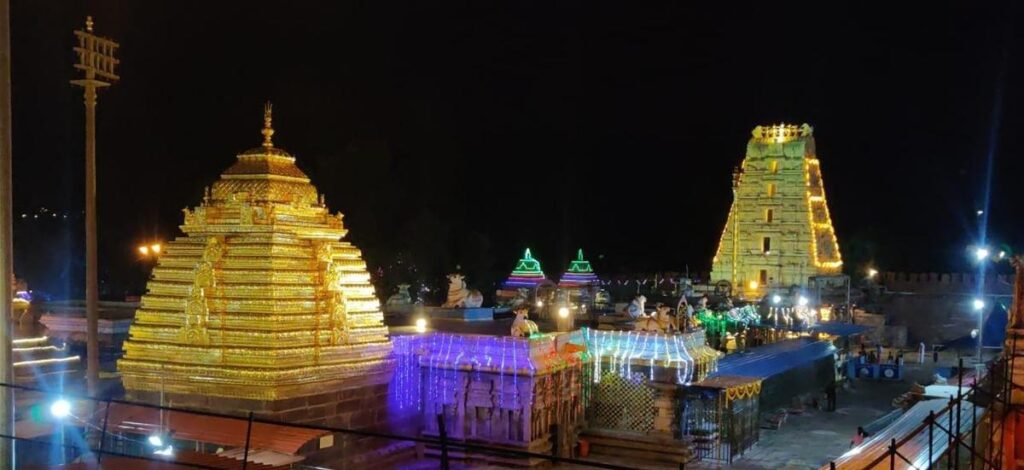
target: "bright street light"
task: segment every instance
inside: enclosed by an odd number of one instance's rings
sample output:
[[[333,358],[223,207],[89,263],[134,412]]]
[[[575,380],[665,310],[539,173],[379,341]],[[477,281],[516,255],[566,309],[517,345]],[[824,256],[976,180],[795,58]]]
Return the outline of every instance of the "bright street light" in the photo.
[[[972,304],[974,311],[978,311],[982,310],[985,306],[985,302],[981,299],[977,298],[973,300]]]
[[[71,414],[71,404],[65,399],[61,398],[52,403],[50,407],[50,412],[53,417],[57,419],[63,419],[67,417]]]
[[[537,300],[536,305],[537,308],[543,308],[544,304],[545,303],[541,300]]]
[[[754,290],[758,289],[759,285],[758,281],[754,280],[749,281],[749,282],[748,286],[750,290]]]
[[[877,277],[878,272],[877,270],[873,268],[869,268],[867,272],[869,278],[874,278],[876,275]]]
[[[989,250],[985,247],[978,247],[975,251],[975,256],[978,261],[982,261],[986,259],[990,254]]]
[[[778,305],[776,304],[780,304],[782,300],[782,298],[780,295],[776,294],[772,296],[772,303]]]
[[[426,319],[421,317],[422,318],[418,318],[415,322],[415,330],[419,333],[423,333],[426,331],[427,323]]]
[[[146,257],[155,257],[159,256],[162,251],[162,243],[153,243],[151,244],[145,244],[137,246],[137,250],[141,256]]]
[[[563,306],[558,309],[558,316],[561,318],[568,318],[569,314],[569,310],[568,308]]]
[[[809,301],[806,297],[802,296],[801,295],[798,299],[798,305],[801,306],[805,306],[807,305]]]

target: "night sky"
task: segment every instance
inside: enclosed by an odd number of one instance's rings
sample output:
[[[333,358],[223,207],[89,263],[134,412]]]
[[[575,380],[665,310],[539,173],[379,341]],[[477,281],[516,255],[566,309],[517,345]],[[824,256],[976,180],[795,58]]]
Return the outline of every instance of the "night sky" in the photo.
[[[98,144],[101,274],[108,299],[141,289],[148,267],[134,252],[138,242],[176,237],[183,207],[198,205],[203,192],[242,150],[259,145],[263,101],[274,101],[275,143],[295,155],[334,210],[345,212],[350,234],[376,273],[396,273],[395,262],[418,265],[420,275],[437,276],[459,264],[485,284],[505,275],[528,245],[552,276],[563,270],[577,247],[584,247],[599,272],[707,271],[731,201],[731,169],[741,161],[751,129],[758,124],[809,122],[814,127],[831,213],[848,268],[857,272],[870,262],[882,270],[937,271],[966,268],[964,246],[977,240],[988,154],[994,155],[988,238],[1024,248],[1021,188],[1024,118],[1020,7],[1007,2],[759,2],[746,7],[730,2],[315,2],[55,1],[12,0],[16,272],[33,286],[59,295],[80,296],[82,271],[83,113],[80,90],[68,84],[75,76],[72,32],[92,13],[97,33],[120,41],[121,82],[100,94]]]

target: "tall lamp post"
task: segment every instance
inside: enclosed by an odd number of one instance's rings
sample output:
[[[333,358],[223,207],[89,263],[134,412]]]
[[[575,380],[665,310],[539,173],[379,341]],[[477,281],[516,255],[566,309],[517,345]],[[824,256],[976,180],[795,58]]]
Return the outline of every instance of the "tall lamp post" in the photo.
[[[997,262],[1008,260],[1015,269],[1015,293],[1014,302],[1017,302],[1017,290],[1024,288],[1021,284],[1022,269],[1024,271],[1024,255],[1008,256],[1007,252],[1002,250],[994,254],[985,246],[973,247],[973,257],[979,263],[984,263],[988,261]],[[978,296],[972,300],[972,307],[978,316],[977,360],[980,365],[983,361],[982,353],[983,349],[983,319],[985,310],[987,306],[984,300],[985,285],[981,283],[978,287]],[[1014,319],[1014,312],[1022,310],[1020,306],[1014,305],[1011,310],[1008,321],[1008,328],[1019,328],[1024,326],[1024,318]],[[983,274],[986,269],[986,264],[981,264],[979,271]],[[980,276],[982,282],[984,282],[984,276]],[[1018,321],[1022,324],[1017,325]]]
[[[79,61],[74,67],[84,72],[84,78],[71,81],[72,84],[83,87],[84,93],[86,135],[85,146],[86,284],[87,350],[87,383],[89,395],[95,396],[98,392],[99,372],[98,317],[97,221],[96,210],[96,158],[95,119],[98,89],[109,86],[119,78],[115,73],[115,66],[120,62],[113,56],[119,44],[111,40],[94,35],[92,17],[88,16],[85,31],[79,30],[74,31],[78,44],[74,49]]]
[[[10,12],[8,0],[0,0],[0,380],[6,383],[12,383],[12,327],[11,323],[12,301],[11,283],[13,276],[12,213],[12,197],[11,90]],[[7,436],[14,436],[13,389],[6,387],[0,387],[0,432]],[[14,453],[14,439],[4,437],[0,442],[0,468],[15,468]]]

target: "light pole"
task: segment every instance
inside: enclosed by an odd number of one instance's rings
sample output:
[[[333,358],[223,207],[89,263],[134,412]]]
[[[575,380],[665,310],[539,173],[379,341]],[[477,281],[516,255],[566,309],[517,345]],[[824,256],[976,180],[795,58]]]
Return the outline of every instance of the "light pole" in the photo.
[[[972,302],[972,308],[976,313],[978,318],[977,341],[977,363],[982,365],[983,361],[982,351],[983,353],[983,326],[984,310],[986,305],[983,299],[979,298],[975,298]]]
[[[12,341],[11,315],[12,303],[11,281],[13,277],[12,188],[11,91],[10,10],[8,0],[0,0],[0,379],[5,383],[13,382],[11,345]],[[0,432],[7,436],[14,436],[14,409],[13,390],[8,387],[0,387]],[[0,439],[0,468],[16,468],[14,456],[14,440],[9,438]]]
[[[97,99],[97,89],[109,86],[119,78],[115,73],[115,66],[120,62],[113,56],[119,44],[111,40],[94,35],[92,17],[88,16],[85,31],[78,30],[74,31],[79,45],[73,49],[79,58],[75,68],[84,71],[84,79],[71,80],[72,84],[83,87],[84,95],[86,134],[85,149],[86,276],[87,358],[87,386],[90,397],[98,394],[99,370],[98,321],[98,293],[96,187],[96,158],[95,119]]]
[[[1019,291],[1024,290],[1024,255],[1009,255],[1005,249],[994,253],[986,246],[971,247],[973,259],[980,264],[979,269],[980,274],[979,278],[980,282],[977,289],[978,296],[972,302],[972,309],[978,313],[978,344],[977,349],[978,363],[982,364],[983,336],[983,321],[986,304],[984,300],[985,290],[985,279],[986,261],[998,262],[1006,260],[1015,268],[1014,295],[1008,320],[1008,329],[1024,327],[1023,308],[1017,304],[1024,293]]]

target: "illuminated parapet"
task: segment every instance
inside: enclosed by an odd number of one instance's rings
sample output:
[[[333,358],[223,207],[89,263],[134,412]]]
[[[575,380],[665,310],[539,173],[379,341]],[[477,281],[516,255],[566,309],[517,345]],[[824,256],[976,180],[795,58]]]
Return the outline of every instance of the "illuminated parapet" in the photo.
[[[713,262],[712,281],[728,280],[738,289],[751,294],[763,294],[766,287],[805,285],[809,276],[838,273],[843,264],[826,200],[820,165],[816,152],[812,127],[801,125],[756,126],[747,147],[746,156],[734,177],[734,199]]]

